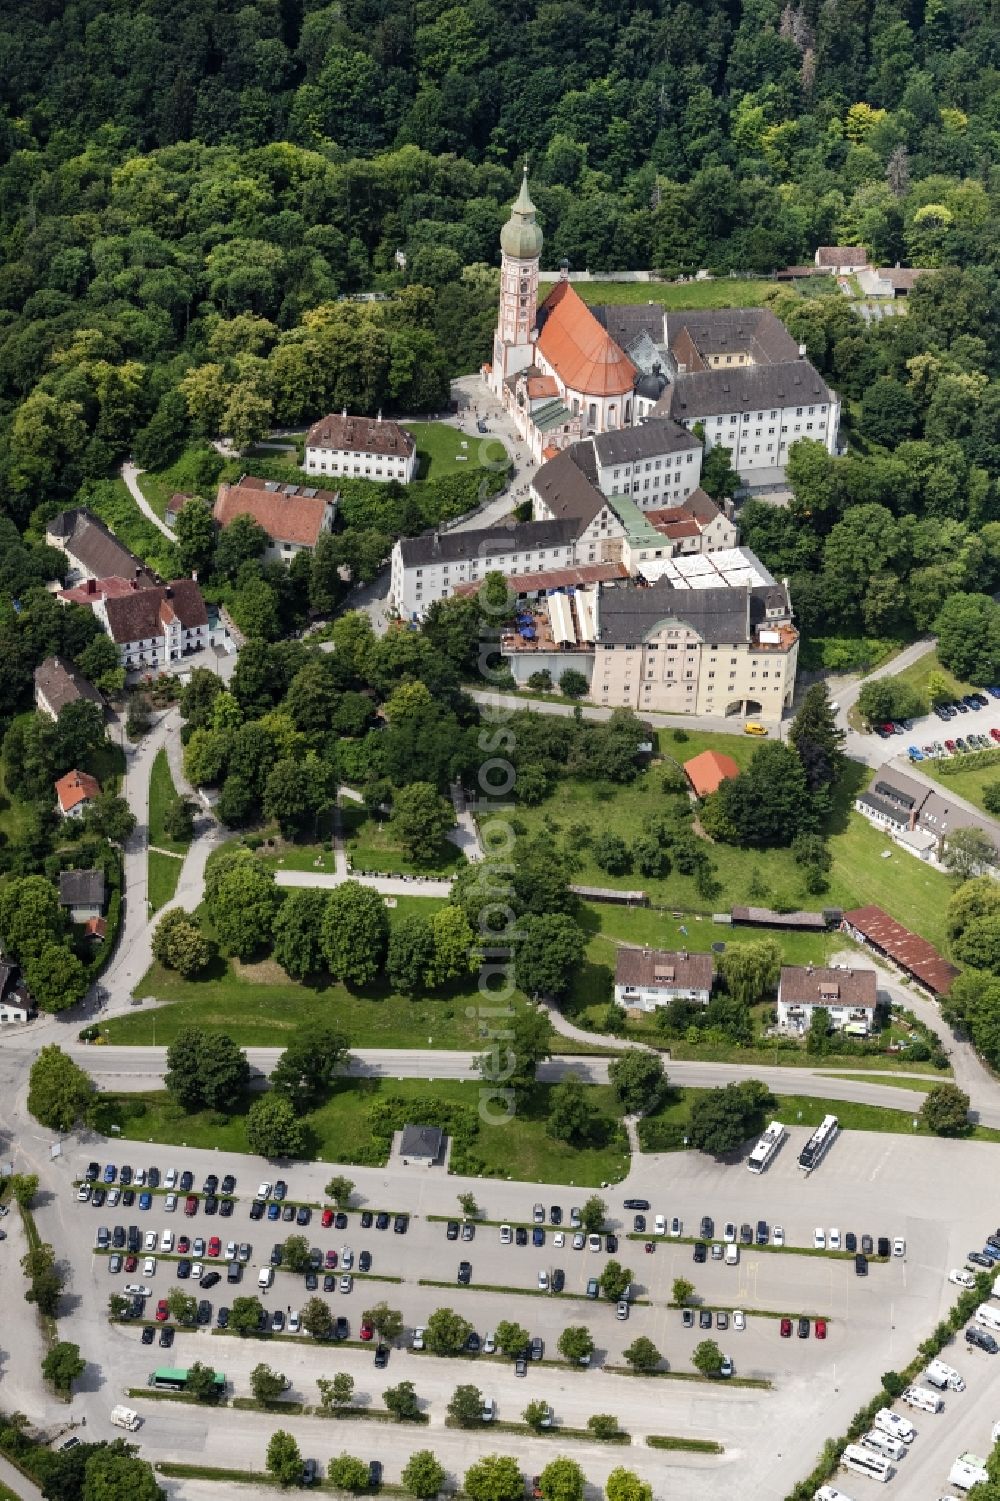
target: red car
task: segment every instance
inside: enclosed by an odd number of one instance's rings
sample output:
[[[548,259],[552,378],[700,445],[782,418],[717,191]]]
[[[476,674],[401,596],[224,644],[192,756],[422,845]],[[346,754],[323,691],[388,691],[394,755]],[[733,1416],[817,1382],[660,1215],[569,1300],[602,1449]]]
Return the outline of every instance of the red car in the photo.
[[[137,1256],[133,1254],[126,1255],[124,1266],[124,1270],[128,1273],[133,1272],[137,1269]]]
[[[321,1221],[323,1228],[328,1228],[334,1223],[334,1211],[330,1208],[325,1208],[322,1213]]]
[[[325,1264],[326,1268],[331,1269],[336,1268],[337,1264],[337,1251],[330,1249],[326,1251],[325,1260]]]
[[[996,742],[1000,743],[1000,728],[994,727],[990,730],[991,739],[992,737]]]
[[[360,1328],[360,1338],[364,1341],[372,1341],[374,1330],[372,1324],[366,1320],[363,1320]]]
[[[187,1235],[182,1234],[178,1239],[177,1244],[177,1249],[178,1255],[183,1256],[187,1255],[190,1250],[190,1241]]]
[[[950,739],[949,739],[944,742],[946,750],[950,753],[954,753],[956,749],[955,741]]]
[[[818,1317],[814,1322],[814,1331],[816,1339],[825,1339],[827,1334],[827,1327],[826,1320]]]
[[[184,1211],[185,1215],[189,1217],[193,1216],[197,1213],[199,1201],[197,1195],[191,1194],[186,1197],[185,1202]]]
[[[165,1322],[168,1317],[168,1304],[166,1299],[160,1299],[157,1303],[155,1314],[155,1318],[157,1322]]]
[[[780,1320],[780,1334],[782,1338],[790,1338],[792,1333],[792,1322],[790,1318],[785,1317]]]
[[[209,1238],[207,1249],[207,1253],[209,1257],[218,1257],[221,1253],[221,1242],[219,1237],[214,1235]]]

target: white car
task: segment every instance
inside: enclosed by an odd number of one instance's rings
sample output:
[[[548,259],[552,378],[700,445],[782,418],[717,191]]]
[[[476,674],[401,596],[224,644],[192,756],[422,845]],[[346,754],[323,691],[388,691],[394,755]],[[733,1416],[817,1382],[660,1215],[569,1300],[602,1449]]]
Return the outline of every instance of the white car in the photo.
[[[492,1331],[488,1331],[483,1335],[482,1348],[483,1354],[490,1354],[494,1353],[496,1348],[495,1341],[495,1336]]]
[[[841,1238],[839,1229],[835,1228],[831,1228],[829,1232],[828,1241],[829,1248],[833,1250],[839,1250],[841,1247]]]
[[[353,1266],[353,1250],[349,1247],[344,1247],[341,1249],[340,1260],[341,1265],[344,1270],[350,1270]]]
[[[173,1193],[169,1193],[165,1195],[163,1207],[166,1212],[175,1212],[177,1204],[177,1195]]]
[[[991,1443],[995,1445],[1000,1439],[1000,1422],[996,1422],[992,1425],[991,1436]]]
[[[975,1286],[975,1277],[968,1269],[960,1268],[950,1270],[948,1277],[949,1282],[970,1289]]]
[[[152,1296],[152,1290],[149,1286],[139,1283],[126,1283],[124,1286],[124,1293],[131,1295],[140,1296],[146,1298]]]
[[[199,1258],[205,1254],[205,1239],[201,1236],[194,1236],[192,1243],[192,1253],[194,1257]]]
[[[741,1310],[734,1310],[732,1316],[732,1326],[734,1330],[741,1331],[745,1330],[746,1324],[745,1313]]]
[[[510,1245],[513,1239],[512,1228],[509,1224],[502,1224],[500,1227],[500,1243],[503,1245]]]
[[[90,1184],[85,1182],[80,1185],[77,1192],[77,1201],[82,1203],[89,1201],[91,1193],[91,1188]]]
[[[665,1216],[661,1214],[656,1214],[654,1222],[654,1230],[656,1235],[664,1235],[666,1232],[666,1220]]]
[[[136,1168],[133,1177],[133,1186],[142,1187],[146,1185],[147,1174],[145,1168]]]
[[[173,1251],[175,1242],[174,1231],[167,1229],[162,1232],[160,1246],[162,1253],[169,1253]]]
[[[266,1200],[270,1197],[272,1190],[272,1183],[265,1181],[259,1184],[256,1194],[256,1198],[262,1201]]]
[[[158,1243],[158,1237],[156,1231],[146,1231],[144,1239],[144,1248],[146,1252],[156,1251]]]
[[[120,1201],[120,1189],[116,1186],[108,1189],[106,1202],[108,1208],[117,1207]]]
[[[582,1231],[578,1231],[573,1235],[572,1248],[578,1250],[583,1249],[585,1242],[585,1237]]]
[[[147,1256],[144,1261],[143,1268],[143,1275],[146,1277],[154,1277],[156,1270],[156,1258],[152,1256]]]
[[[540,1291],[549,1291],[549,1279],[547,1271],[543,1270],[539,1270],[537,1277],[537,1286]]]
[[[288,1317],[288,1322],[287,1326],[290,1333],[295,1333],[300,1331],[301,1325],[299,1310],[292,1310]]]
[[[204,1267],[201,1261],[193,1261],[191,1267],[190,1276],[192,1280],[196,1282],[200,1280],[204,1272]]]
[[[339,1285],[341,1294],[350,1294],[353,1287],[353,1279],[352,1274],[346,1274],[341,1276]]]
[[[163,1181],[164,1189],[171,1190],[176,1187],[178,1175],[176,1168],[171,1168],[166,1171]]]
[[[553,1244],[555,1248],[563,1248],[565,1244],[565,1234],[561,1231],[557,1231],[553,1237]]]
[[[495,1420],[497,1410],[495,1398],[490,1397],[484,1399],[481,1416],[483,1422],[491,1422]]]
[[[235,1242],[231,1240],[227,1242],[225,1256],[227,1261],[231,1261],[237,1258],[237,1246]]]
[[[813,1244],[815,1249],[826,1249],[826,1237],[825,1230],[821,1227],[817,1227],[814,1231],[814,1240]]]
[[[412,1342],[412,1348],[415,1350],[423,1350],[424,1346],[425,1326],[417,1326],[414,1330]]]
[[[601,1237],[598,1233],[593,1233],[588,1236],[588,1249],[592,1252],[600,1252],[602,1249],[602,1242]]]
[[[785,1242],[784,1230],[782,1226],[775,1224],[772,1229],[772,1243],[776,1246],[784,1246]]]
[[[904,1257],[906,1253],[906,1242],[904,1237],[897,1237],[893,1239],[892,1253],[894,1257]]]
[[[673,1237],[679,1237],[682,1232],[682,1223],[679,1217],[675,1216],[671,1220],[669,1234]]]
[[[724,1229],[724,1241],[727,1243],[733,1243],[736,1241],[737,1231],[735,1223],[731,1222],[726,1222]]]

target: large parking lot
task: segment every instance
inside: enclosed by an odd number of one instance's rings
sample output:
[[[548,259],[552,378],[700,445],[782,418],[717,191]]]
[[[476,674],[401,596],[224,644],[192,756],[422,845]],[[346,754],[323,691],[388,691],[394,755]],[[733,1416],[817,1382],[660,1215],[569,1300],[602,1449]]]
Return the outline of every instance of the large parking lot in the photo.
[[[994,692],[984,691],[977,696],[986,702],[977,705],[955,701],[944,709],[949,717],[943,718],[933,711],[922,717],[892,726],[884,726],[881,733],[874,729],[865,738],[866,757],[881,764],[896,757],[909,757],[916,764],[925,759],[932,760],[1000,745],[1000,688]]]
[[[626,1462],[652,1481],[657,1494],[731,1499],[736,1464],[740,1497],[774,1500],[810,1469],[825,1439],[843,1431],[855,1410],[873,1394],[883,1371],[905,1364],[959,1292],[946,1277],[1000,1220],[992,1206],[998,1156],[995,1146],[844,1133],[814,1174],[804,1178],[795,1161],[806,1132],[798,1127],[762,1177],[692,1154],[638,1159],[626,1187],[606,1191],[610,1226],[620,1236],[617,1259],[632,1269],[636,1299],[625,1322],[612,1303],[587,1297],[587,1283],[607,1263],[608,1251],[573,1250],[568,1214],[587,1192],[514,1183],[460,1180],[422,1168],[351,1169],[359,1209],[409,1212],[407,1233],[362,1226],[360,1210],[349,1215],[347,1228],[324,1227],[315,1209],[307,1226],[249,1218],[258,1181],[278,1175],[257,1159],[115,1143],[114,1159],[191,1170],[199,1190],[208,1171],[236,1176],[232,1217],[165,1211],[162,1185],[146,1211],[77,1203],[75,1186],[96,1151],[75,1151],[62,1165],[65,1189],[37,1211],[40,1229],[70,1260],[75,1305],[63,1328],[96,1365],[84,1380],[88,1425],[111,1435],[106,1413],[127,1387],[143,1387],[155,1365],[206,1360],[225,1373],[236,1395],[248,1395],[250,1370],[263,1358],[290,1377],[292,1398],[316,1402],[316,1377],[345,1369],[355,1375],[360,1400],[377,1401],[384,1387],[409,1378],[428,1407],[433,1431],[380,1426],[376,1448],[394,1482],[410,1451],[429,1442],[458,1476],[474,1454],[494,1450],[499,1437],[444,1428],[445,1407],[457,1383],[471,1380],[497,1401],[500,1420],[518,1421],[529,1398],[545,1397],[560,1424],[582,1428],[592,1412],[615,1411],[634,1437]],[[222,1280],[208,1292],[212,1325],[234,1294],[252,1293],[274,1243],[297,1231],[322,1252],[354,1252],[353,1289],[325,1294],[332,1310],[350,1323],[348,1344],[318,1344],[304,1335],[259,1339],[179,1331],[170,1353],[141,1345],[138,1326],[107,1324],[107,1294],[144,1275],[109,1272],[109,1254],[94,1251],[97,1228],[121,1223],[158,1236],[147,1318],[177,1282],[176,1239],[182,1233],[251,1243],[240,1286]],[[909,1501],[938,1501],[957,1452],[988,1449],[991,1422],[1000,1415],[1000,1359],[963,1347],[949,1359],[965,1373],[969,1388],[939,1415],[912,1415],[920,1434],[894,1485]],[[176,1457],[178,1432],[190,1454],[216,1465],[259,1463],[273,1422],[229,1409],[225,1415],[136,1400],[145,1420],[138,1440],[151,1459]],[[734,1363],[734,1382],[705,1383],[616,1375],[623,1349],[639,1334],[649,1335],[675,1372],[689,1372],[691,1351],[710,1331],[684,1327],[680,1311],[668,1307],[677,1276],[694,1283],[697,1304],[746,1314],[746,1328],[710,1332]],[[544,1341],[544,1358],[519,1379],[511,1363],[490,1358],[444,1359],[409,1350],[410,1332],[443,1304],[460,1311],[482,1336],[510,1318]],[[703,1214],[712,1216],[718,1238],[727,1220],[783,1226],[785,1250],[741,1247],[739,1263],[694,1262],[691,1242]],[[871,1262],[868,1277],[855,1276],[853,1258],[806,1254],[817,1229],[906,1238],[906,1256]],[[368,1454],[372,1424],[330,1426],[309,1416],[280,1420],[298,1436],[302,1450],[324,1461],[344,1447]],[[375,1370],[371,1346],[357,1342],[362,1312],[382,1299],[402,1311],[406,1332],[384,1370]],[[684,1240],[655,1235],[652,1255],[634,1238],[623,1198],[647,1198],[654,1213],[681,1218]],[[587,1371],[567,1368],[554,1347],[566,1324],[586,1324],[597,1345]],[[285,1171],[290,1201],[321,1205],[329,1166],[303,1164]],[[487,1219],[470,1241],[448,1241],[445,1218],[457,1215],[457,1192],[472,1189]],[[713,1438],[725,1447],[722,1457],[653,1451],[641,1443],[647,1433]],[[262,1303],[285,1316],[308,1298],[303,1276],[280,1271]],[[544,1192],[545,1244],[501,1245],[500,1222],[532,1225],[534,1204]],[[596,1443],[565,1444],[596,1483],[624,1456]],[[528,1471],[554,1452],[553,1441],[503,1435]],[[810,1316],[808,1338],[781,1338],[778,1314]],[[539,1295],[538,1273],[564,1272],[564,1296]],[[839,1488],[857,1501],[871,1482],[842,1475]],[[551,1205],[562,1208],[564,1246],[555,1245]],[[371,1281],[356,1274],[360,1253],[371,1254]],[[471,1262],[470,1287],[457,1285],[460,1260]],[[163,1230],[175,1232],[175,1252],[161,1253]],[[826,1341],[815,1339],[815,1317],[828,1320]],[[769,1388],[739,1386],[740,1377],[772,1383]]]

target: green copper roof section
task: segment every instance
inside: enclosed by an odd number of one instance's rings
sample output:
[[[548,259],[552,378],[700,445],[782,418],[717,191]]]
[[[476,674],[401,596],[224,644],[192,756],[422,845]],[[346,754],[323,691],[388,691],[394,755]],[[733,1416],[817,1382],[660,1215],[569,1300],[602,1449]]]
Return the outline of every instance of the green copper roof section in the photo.
[[[554,398],[532,412],[532,422],[536,429],[544,432],[553,427],[567,423],[573,420],[573,415],[560,400]]]
[[[624,527],[630,545],[666,546],[664,537],[656,530],[646,516],[630,497],[614,494],[608,498],[607,503]]]
[[[507,223],[503,227],[500,238],[502,250],[509,257],[522,260],[531,260],[540,258],[543,241],[542,231],[535,218],[536,212],[528,187],[527,164],[525,164],[521,187]]]

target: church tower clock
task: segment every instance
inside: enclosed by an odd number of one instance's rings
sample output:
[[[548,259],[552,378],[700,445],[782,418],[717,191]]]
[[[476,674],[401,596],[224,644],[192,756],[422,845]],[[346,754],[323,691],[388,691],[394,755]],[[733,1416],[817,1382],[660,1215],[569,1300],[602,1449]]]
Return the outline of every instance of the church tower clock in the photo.
[[[501,261],[499,313],[494,342],[491,383],[497,395],[501,394],[505,378],[528,367],[533,361],[536,326],[539,268],[543,237],[529,192],[526,163],[521,188],[508,220],[501,232]]]

